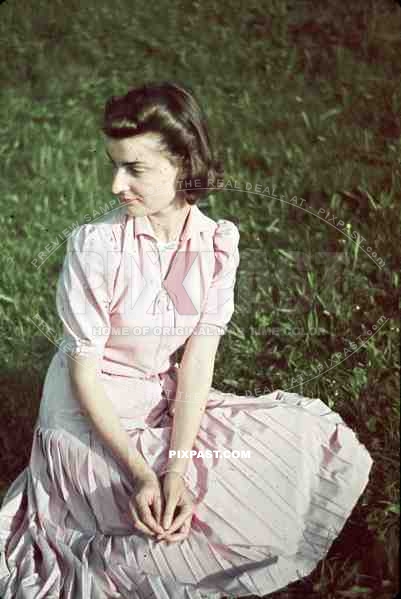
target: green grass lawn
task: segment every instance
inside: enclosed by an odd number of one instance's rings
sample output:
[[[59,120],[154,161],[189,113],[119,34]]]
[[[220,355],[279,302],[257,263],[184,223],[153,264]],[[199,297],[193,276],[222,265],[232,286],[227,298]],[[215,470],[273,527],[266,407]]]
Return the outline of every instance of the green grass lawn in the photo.
[[[227,187],[199,206],[208,216],[236,221],[241,233],[235,314],[220,347],[213,386],[243,395],[264,393],[279,388],[322,399],[354,429],[375,460],[369,484],[339,538],[311,576],[269,596],[275,598],[312,597],[328,599],[352,597],[392,598],[398,589],[399,473],[399,267],[401,98],[400,93],[401,9],[396,2],[268,1],[144,2],[89,0],[83,2],[9,0],[0,6],[1,79],[0,110],[0,231],[3,248],[0,258],[1,386],[0,488],[3,493],[27,462],[46,369],[57,347],[34,324],[35,313],[61,334],[55,307],[56,282],[65,252],[65,234],[111,201],[111,177],[99,128],[105,100],[147,80],[174,80],[190,85],[206,110],[217,151],[225,163]]]

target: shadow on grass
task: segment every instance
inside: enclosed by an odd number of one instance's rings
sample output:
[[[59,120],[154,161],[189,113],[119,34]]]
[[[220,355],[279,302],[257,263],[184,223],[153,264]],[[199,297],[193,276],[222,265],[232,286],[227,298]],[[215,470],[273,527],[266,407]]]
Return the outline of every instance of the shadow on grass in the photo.
[[[34,427],[38,413],[43,383],[43,376],[35,372],[15,370],[0,373],[0,502],[6,492],[8,487],[18,475],[29,463]]]

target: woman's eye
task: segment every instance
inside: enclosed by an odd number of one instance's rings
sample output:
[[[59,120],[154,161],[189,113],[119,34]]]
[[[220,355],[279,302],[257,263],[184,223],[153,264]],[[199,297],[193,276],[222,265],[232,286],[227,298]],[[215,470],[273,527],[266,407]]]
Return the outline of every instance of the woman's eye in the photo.
[[[126,166],[127,171],[133,175],[139,175],[143,173],[144,172],[139,170],[133,166]],[[118,170],[118,166],[112,162],[110,162],[108,163],[111,168],[113,172],[116,172]]]
[[[140,175],[143,171],[138,170],[138,169],[133,166],[126,166],[125,168],[131,173],[133,174]],[[119,168],[115,165],[116,164],[110,162],[109,164],[114,172]]]
[[[129,172],[134,173],[132,174],[137,174],[137,175],[141,174],[142,171],[139,170],[132,166],[131,166],[129,167],[128,168]]]

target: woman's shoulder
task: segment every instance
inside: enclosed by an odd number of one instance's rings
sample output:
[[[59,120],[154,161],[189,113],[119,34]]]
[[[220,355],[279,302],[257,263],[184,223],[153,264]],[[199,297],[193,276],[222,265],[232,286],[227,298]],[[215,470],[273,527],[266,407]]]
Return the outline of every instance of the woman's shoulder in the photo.
[[[118,247],[122,229],[126,222],[126,213],[121,206],[105,213],[90,222],[78,225],[72,232],[70,236],[70,244],[77,246],[82,250],[95,245],[99,248],[108,249]]]
[[[199,210],[199,217],[202,221],[202,229],[214,238],[215,243],[219,243],[224,239],[231,239],[233,242],[238,243],[240,234],[238,226],[232,221],[228,219],[221,219],[215,220],[205,214]]]
[[[216,221],[216,227],[214,235],[214,244],[219,248],[229,247],[234,247],[238,246],[240,235],[239,228],[234,222],[227,219],[220,219]]]

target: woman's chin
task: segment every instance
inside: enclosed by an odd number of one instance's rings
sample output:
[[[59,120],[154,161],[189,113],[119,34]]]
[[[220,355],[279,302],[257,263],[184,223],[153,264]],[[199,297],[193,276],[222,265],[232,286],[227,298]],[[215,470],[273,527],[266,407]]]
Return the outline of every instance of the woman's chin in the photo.
[[[146,207],[144,203],[137,201],[132,201],[134,202],[125,204],[127,210],[130,212],[134,213],[141,212],[146,209]]]

